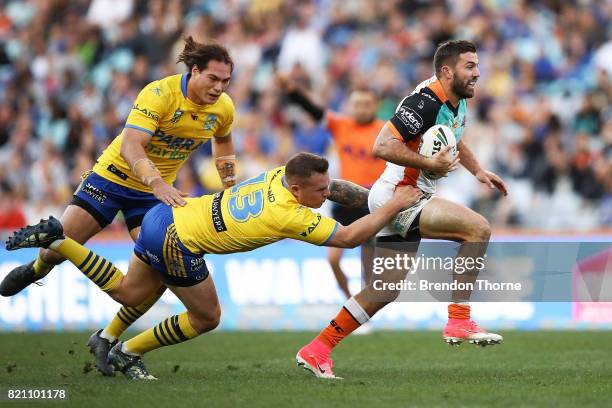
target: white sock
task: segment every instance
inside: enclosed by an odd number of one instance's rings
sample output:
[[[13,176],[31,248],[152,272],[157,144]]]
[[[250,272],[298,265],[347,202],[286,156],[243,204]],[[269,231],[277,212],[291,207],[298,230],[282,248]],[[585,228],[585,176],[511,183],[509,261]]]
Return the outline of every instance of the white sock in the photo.
[[[106,329],[105,329],[100,333],[100,337],[105,339],[112,343],[113,342],[117,340],[118,339],[106,331]]]
[[[125,354],[132,356],[140,357],[141,355],[132,352],[128,350],[126,346],[126,342],[123,342],[121,347],[121,351]]]
[[[361,325],[365,324],[370,318],[370,317],[367,313],[355,299],[356,298],[352,297],[345,302],[344,307],[351,315]]]

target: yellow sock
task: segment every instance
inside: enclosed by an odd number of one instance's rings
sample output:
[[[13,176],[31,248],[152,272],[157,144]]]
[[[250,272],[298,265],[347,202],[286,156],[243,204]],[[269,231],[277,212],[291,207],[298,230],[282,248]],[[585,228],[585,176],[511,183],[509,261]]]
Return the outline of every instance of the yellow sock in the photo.
[[[106,292],[110,291],[118,286],[123,277],[123,275],[111,262],[96,254],[70,238],[68,237],[60,241],[55,241],[50,247],[61,255],[67,259],[86,275],[89,279]]]
[[[170,317],[164,320],[157,325],[139,334],[135,337],[129,340],[124,343],[124,351],[133,354],[140,355],[163,346],[166,346],[180,343],[198,336],[199,333],[194,329],[189,321],[187,312]]]
[[[34,272],[36,277],[38,278],[42,278],[48,274],[53,268],[56,265],[52,264],[49,264],[43,261],[41,257],[40,253],[39,253],[33,265]]]
[[[102,337],[112,342],[120,337],[122,333],[140,317],[148,311],[157,301],[163,294],[167,287],[163,286],[161,288],[148,298],[141,304],[135,307],[131,307],[123,306],[108,325],[106,326],[101,334]]]

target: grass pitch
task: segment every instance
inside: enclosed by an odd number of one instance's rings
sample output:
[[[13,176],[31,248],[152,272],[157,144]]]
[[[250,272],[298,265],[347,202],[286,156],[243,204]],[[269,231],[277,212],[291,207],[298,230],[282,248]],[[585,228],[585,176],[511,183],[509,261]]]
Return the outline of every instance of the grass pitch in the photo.
[[[121,406],[138,407],[313,407],[454,406],[588,406],[599,407],[612,405],[612,332],[503,332],[505,339],[503,345],[483,348],[465,344],[458,348],[452,348],[442,342],[440,332],[378,332],[365,336],[353,336],[345,340],[334,352],[336,374],[346,378],[342,381],[321,381],[295,365],[294,355],[301,345],[310,340],[314,333],[278,333],[226,332],[212,333],[178,346],[167,347],[151,353],[144,359],[149,370],[161,380],[151,383],[130,382],[121,375],[111,378],[103,377],[90,367],[91,357],[84,345],[89,333],[30,333],[0,334],[0,387],[5,395],[0,398],[1,405],[5,405],[6,388],[62,388],[68,390],[69,401],[52,403],[56,406],[103,407]],[[22,403],[15,406],[40,406],[51,402]]]

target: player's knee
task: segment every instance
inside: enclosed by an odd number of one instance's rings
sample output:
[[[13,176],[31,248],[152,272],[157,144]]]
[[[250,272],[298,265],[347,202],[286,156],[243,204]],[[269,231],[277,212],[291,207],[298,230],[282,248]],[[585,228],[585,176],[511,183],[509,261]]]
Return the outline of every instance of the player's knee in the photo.
[[[112,298],[120,303],[124,306],[131,307],[136,307],[140,305],[146,298],[146,296],[141,296],[137,294],[132,294],[134,293],[120,291],[116,289],[108,293]]]
[[[327,259],[330,265],[335,266],[339,266],[342,254],[342,252],[337,250],[335,249],[337,248],[333,248],[327,252]]]
[[[478,217],[472,226],[470,233],[469,241],[476,242],[488,242],[490,238],[491,232],[491,228],[489,222],[483,217],[479,215]]]
[[[329,264],[333,267],[339,267],[340,263],[340,257],[336,255],[330,254],[327,259]]]
[[[206,332],[213,330],[220,324],[221,312],[220,307],[215,308],[215,309],[204,314],[192,314],[193,319],[190,319],[194,329],[200,334]]]
[[[124,278],[122,278],[118,286],[111,290],[106,293],[116,301],[120,303],[124,306],[131,307],[136,307],[141,305],[147,298],[150,293],[139,291],[129,287],[124,284]]]

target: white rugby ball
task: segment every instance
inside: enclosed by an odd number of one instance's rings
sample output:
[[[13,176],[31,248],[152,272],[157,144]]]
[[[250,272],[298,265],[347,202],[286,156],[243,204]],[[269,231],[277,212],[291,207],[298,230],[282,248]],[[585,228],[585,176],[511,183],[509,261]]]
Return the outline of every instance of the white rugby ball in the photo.
[[[454,157],[457,153],[456,140],[453,132],[449,127],[442,125],[434,125],[425,132],[422,136],[418,152],[422,155],[427,157],[431,157],[437,153],[443,148],[449,145],[452,146],[450,152]],[[422,173],[427,177],[431,179],[439,179],[441,176],[422,170]]]

